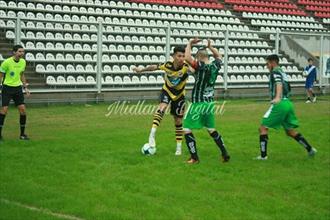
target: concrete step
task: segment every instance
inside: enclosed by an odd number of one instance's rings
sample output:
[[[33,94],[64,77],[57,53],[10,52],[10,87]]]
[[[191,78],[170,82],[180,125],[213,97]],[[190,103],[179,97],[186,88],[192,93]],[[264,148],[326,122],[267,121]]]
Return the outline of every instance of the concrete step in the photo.
[[[12,47],[4,46],[0,45],[0,49],[1,47],[0,51],[4,54],[13,54],[11,53],[12,51]]]
[[[32,80],[32,79],[35,80],[39,80],[44,79],[42,77],[38,76],[31,75],[27,74],[25,74],[26,76],[27,77]]]
[[[13,48],[12,47],[2,46],[0,44],[0,51],[3,55],[10,56],[12,55],[12,50]]]
[[[31,72],[35,73],[35,68],[33,67],[26,67],[25,73],[26,72],[30,72],[33,73]]]
[[[47,85],[44,83],[38,83],[30,82],[29,80],[29,88],[32,89],[30,88],[35,89],[43,89],[47,88]]]
[[[4,54],[12,54],[11,51],[12,51],[12,47],[5,46],[1,46],[0,44],[0,49],[1,47],[0,51]]]

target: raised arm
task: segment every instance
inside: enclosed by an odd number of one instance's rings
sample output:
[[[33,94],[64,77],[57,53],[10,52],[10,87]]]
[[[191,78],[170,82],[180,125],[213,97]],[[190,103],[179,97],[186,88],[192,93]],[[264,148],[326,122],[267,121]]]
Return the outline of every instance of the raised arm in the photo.
[[[214,58],[217,59],[222,59],[222,56],[217,49],[213,47],[210,39],[208,39],[208,41],[207,48],[210,49],[211,53],[212,52]]]
[[[158,65],[150,65],[144,68],[140,67],[137,67],[133,68],[133,71],[137,73],[148,72],[154,71],[158,70]]]
[[[191,39],[188,43],[185,50],[185,60],[189,65],[193,65],[192,64],[194,60],[192,56],[191,51],[192,45],[196,44],[201,41],[199,38],[193,38],[195,39]]]

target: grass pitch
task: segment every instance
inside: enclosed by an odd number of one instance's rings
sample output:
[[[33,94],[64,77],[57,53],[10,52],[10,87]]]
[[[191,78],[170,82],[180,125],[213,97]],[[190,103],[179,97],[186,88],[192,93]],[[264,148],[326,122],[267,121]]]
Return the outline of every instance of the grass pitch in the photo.
[[[7,220],[82,219],[147,219],[181,220],[214,219],[287,219],[330,220],[330,97],[325,97],[314,104],[306,104],[301,101],[294,101],[300,124],[299,130],[318,151],[315,159],[308,158],[304,149],[293,140],[286,137],[283,130],[271,130],[269,136],[269,161],[256,161],[252,159],[259,154],[257,129],[261,118],[270,105],[266,102],[244,101],[226,101],[224,114],[217,117],[217,128],[222,135],[232,158],[229,164],[222,164],[219,159],[219,151],[205,130],[194,131],[201,161],[198,165],[188,165],[183,162],[189,157],[184,143],[184,155],[175,157],[175,140],[173,119],[170,115],[166,115],[157,134],[157,155],[148,157],[140,153],[141,146],[146,143],[153,115],[132,116],[115,114],[106,117],[108,104],[86,106],[82,105],[39,107],[28,107],[28,123],[27,132],[32,139],[27,142],[18,140],[18,111],[11,107],[5,122],[3,134],[5,140],[0,145],[0,219]]]

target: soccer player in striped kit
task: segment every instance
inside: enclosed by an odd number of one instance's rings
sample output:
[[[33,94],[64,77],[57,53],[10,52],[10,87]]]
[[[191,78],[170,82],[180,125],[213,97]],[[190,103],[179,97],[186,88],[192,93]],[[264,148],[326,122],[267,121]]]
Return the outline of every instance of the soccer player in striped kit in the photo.
[[[152,148],[156,146],[156,131],[160,124],[164,116],[164,114],[169,105],[171,109],[171,114],[173,115],[175,124],[176,144],[176,150],[175,155],[182,155],[182,139],[183,137],[182,120],[184,114],[185,106],[185,88],[188,77],[188,72],[189,66],[184,62],[185,48],[178,46],[174,48],[172,58],[173,56],[173,61],[168,61],[165,63],[158,65],[150,65],[145,68],[135,68],[132,70],[138,73],[154,71],[158,70],[162,70],[165,72],[164,77],[165,82],[162,88],[160,96],[160,103],[156,112],[153,117],[153,121],[152,126],[149,137],[149,144]]]
[[[221,67],[221,56],[217,50],[211,45],[211,41],[209,39],[207,46],[198,50],[196,56],[196,60],[193,59],[191,53],[191,46],[202,41],[196,38],[189,42],[186,48],[185,58],[187,63],[191,65],[195,71],[194,73],[195,81],[192,93],[192,104],[190,105],[184,118],[184,130],[186,143],[191,156],[186,163],[192,164],[199,163],[199,159],[197,151],[196,141],[191,129],[200,129],[205,127],[212,138],[220,149],[222,161],[227,163],[230,159],[230,158],[221,135],[215,128],[215,121],[214,110],[215,106],[214,101],[214,86]],[[208,49],[211,51],[215,60],[212,62],[209,61]]]

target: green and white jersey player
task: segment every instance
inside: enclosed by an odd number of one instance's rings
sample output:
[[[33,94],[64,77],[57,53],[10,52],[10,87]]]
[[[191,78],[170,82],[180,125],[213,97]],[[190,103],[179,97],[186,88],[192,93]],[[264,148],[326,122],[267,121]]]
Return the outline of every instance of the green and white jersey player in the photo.
[[[294,130],[299,126],[297,118],[294,111],[294,107],[292,103],[289,98],[290,92],[290,85],[287,79],[287,76],[279,66],[279,58],[276,54],[266,57],[267,64],[266,65],[270,72],[269,81],[269,85],[271,100],[271,105],[267,112],[264,115],[259,129],[260,137],[260,149],[261,155],[256,158],[262,160],[266,160],[267,158],[268,128],[272,128],[277,129],[283,127],[288,135],[304,146],[308,153],[308,155],[312,156],[316,153],[316,149],[311,146],[302,135]]]
[[[199,162],[195,138],[192,132],[192,129],[200,129],[205,127],[210,135],[214,140],[221,152],[221,157],[224,162],[229,162],[230,157],[225,147],[222,137],[215,128],[214,105],[214,86],[221,67],[221,56],[215,47],[211,46],[211,42],[209,39],[207,46],[199,49],[196,55],[196,59],[193,59],[191,52],[191,46],[198,43],[202,40],[195,38],[188,43],[185,52],[185,57],[186,61],[194,70],[195,83],[192,93],[192,103],[189,107],[185,116],[183,125],[185,134],[185,138],[188,149],[191,155],[187,163],[192,164]],[[207,49],[211,51],[215,60],[210,62]]]

